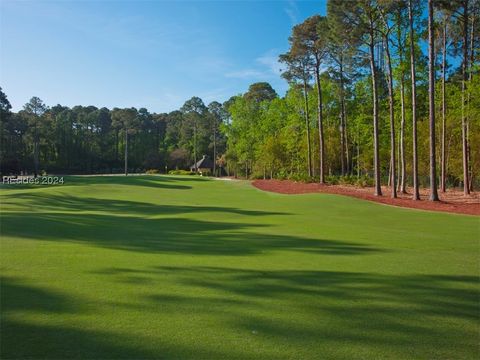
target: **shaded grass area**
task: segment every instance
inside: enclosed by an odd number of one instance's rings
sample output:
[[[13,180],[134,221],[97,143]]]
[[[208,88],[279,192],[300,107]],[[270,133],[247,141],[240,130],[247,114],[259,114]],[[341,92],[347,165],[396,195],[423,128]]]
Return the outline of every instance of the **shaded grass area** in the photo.
[[[98,359],[263,359],[442,358],[473,359],[479,356],[480,300],[478,257],[479,223],[477,218],[397,209],[332,195],[285,196],[260,192],[244,182],[222,182],[186,177],[68,177],[64,187],[4,187],[1,191],[1,358]]]

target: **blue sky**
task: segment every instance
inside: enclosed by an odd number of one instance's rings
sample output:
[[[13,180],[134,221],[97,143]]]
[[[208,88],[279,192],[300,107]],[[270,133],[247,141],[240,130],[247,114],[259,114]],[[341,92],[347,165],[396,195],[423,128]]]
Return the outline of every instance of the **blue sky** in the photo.
[[[207,104],[213,100],[224,101],[233,95],[246,91],[250,83],[267,80],[282,95],[288,86],[279,76],[278,54],[287,51],[291,26],[316,13],[324,14],[326,9],[325,1],[83,1],[24,1],[0,0],[0,85],[17,112],[32,96],[39,96],[49,107],[58,103],[69,106],[86,105],[113,107],[145,107],[153,112],[167,112],[178,108],[192,96],[200,96]]]

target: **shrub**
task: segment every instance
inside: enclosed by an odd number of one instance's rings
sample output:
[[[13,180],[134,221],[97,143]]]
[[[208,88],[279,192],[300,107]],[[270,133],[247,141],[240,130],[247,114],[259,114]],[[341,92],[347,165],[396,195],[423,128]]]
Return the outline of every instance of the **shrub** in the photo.
[[[292,174],[287,178],[290,180],[300,182],[310,183],[315,181],[315,179],[311,177],[306,174]]]
[[[275,174],[275,178],[281,180],[285,180],[289,178],[289,175],[284,169],[280,169],[276,175]]]
[[[367,176],[362,176],[356,180],[355,185],[359,186],[360,187],[370,187],[374,185],[374,180],[371,178]]]
[[[170,175],[195,175],[195,173],[187,170],[171,170],[167,173]]]
[[[357,182],[357,177],[351,175],[348,175],[344,176],[340,176],[338,180],[339,182],[339,184],[346,185],[355,185]]]
[[[339,182],[338,177],[331,175],[329,175],[325,177],[325,181],[327,184],[334,185],[338,185]]]
[[[212,174],[211,170],[207,169],[199,169],[199,171],[202,177],[203,176],[211,176]],[[194,172],[193,174],[195,174]]]
[[[161,172],[157,169],[148,169],[147,171],[146,169],[146,174],[158,174]]]

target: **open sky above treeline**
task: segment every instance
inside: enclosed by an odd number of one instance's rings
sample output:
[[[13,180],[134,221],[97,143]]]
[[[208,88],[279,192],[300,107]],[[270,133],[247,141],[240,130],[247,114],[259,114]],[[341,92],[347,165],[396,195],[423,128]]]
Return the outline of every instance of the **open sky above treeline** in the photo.
[[[289,85],[279,76],[281,66],[278,62],[278,55],[288,50],[288,39],[293,25],[316,13],[324,15],[326,11],[326,1],[50,1],[27,1],[1,0],[0,5],[0,85],[7,94],[14,111],[19,111],[32,96],[38,96],[49,105],[60,104],[72,107],[77,104],[113,107],[145,107],[154,112],[167,112],[177,109],[188,99],[195,95],[200,97],[207,103],[214,100],[225,101],[233,95],[245,92],[251,82],[268,81],[278,93],[283,95]]]

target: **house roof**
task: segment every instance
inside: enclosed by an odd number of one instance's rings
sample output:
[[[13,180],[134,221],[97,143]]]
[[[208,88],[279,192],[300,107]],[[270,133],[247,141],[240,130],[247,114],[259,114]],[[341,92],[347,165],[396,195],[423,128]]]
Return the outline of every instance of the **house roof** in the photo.
[[[203,155],[202,159],[201,159],[196,163],[196,167],[194,163],[190,168],[192,170],[196,169],[205,168],[212,169],[213,167],[213,162],[208,156],[204,155]]]

